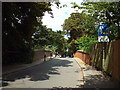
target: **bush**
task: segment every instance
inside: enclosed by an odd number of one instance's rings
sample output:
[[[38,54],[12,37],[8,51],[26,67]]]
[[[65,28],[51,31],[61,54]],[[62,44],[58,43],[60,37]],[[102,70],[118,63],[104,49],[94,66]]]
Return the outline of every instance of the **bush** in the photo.
[[[22,42],[18,43],[15,44],[15,45],[12,43],[9,44],[9,48],[7,49],[5,49],[3,48],[2,63],[4,65],[17,64],[24,63],[28,63],[32,62],[33,57],[34,53],[30,44]],[[9,49],[11,46],[11,50]],[[18,47],[15,47],[16,46]]]
[[[78,50],[82,50],[90,52],[92,50],[91,45],[97,42],[97,38],[94,36],[83,35],[85,36],[81,37],[76,41],[75,42],[76,46],[77,45],[76,49]]]

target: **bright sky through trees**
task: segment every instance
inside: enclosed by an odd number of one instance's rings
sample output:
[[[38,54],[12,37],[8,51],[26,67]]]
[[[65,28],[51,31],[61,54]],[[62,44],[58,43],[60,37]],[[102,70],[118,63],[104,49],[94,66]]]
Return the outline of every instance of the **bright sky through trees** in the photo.
[[[59,0],[61,4],[59,5],[61,6],[65,4],[67,5],[67,7],[61,8],[58,9],[56,5],[54,4],[52,7],[54,18],[52,18],[49,16],[51,15],[46,12],[44,17],[43,15],[43,19],[42,22],[43,20],[43,25],[47,25],[48,28],[52,28],[54,31],[58,30],[62,30],[62,29],[61,25],[65,22],[63,21],[68,18],[72,12],[75,12],[75,9],[71,8],[72,5],[69,3],[74,2],[76,2],[79,6],[80,4],[83,0]]]

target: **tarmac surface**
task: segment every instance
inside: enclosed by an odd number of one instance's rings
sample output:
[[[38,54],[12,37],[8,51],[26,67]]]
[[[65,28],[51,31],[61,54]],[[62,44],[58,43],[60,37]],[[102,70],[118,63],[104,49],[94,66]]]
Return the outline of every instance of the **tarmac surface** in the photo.
[[[20,70],[13,73],[11,73],[3,75],[3,88],[76,88],[83,87],[83,75],[80,67],[74,58],[55,58],[55,59],[44,62],[35,66],[33,66],[23,70],[23,69]]]
[[[43,61],[45,60],[40,60],[35,62],[31,64],[27,64],[23,65],[13,66],[10,68],[9,66],[3,69],[3,78],[2,76],[3,82],[3,88],[116,88],[116,87],[113,82],[112,82],[108,76],[104,76],[102,72],[97,70],[91,66],[88,65],[84,63],[81,59],[77,58],[56,58],[51,60],[50,58],[46,58],[46,62]]]

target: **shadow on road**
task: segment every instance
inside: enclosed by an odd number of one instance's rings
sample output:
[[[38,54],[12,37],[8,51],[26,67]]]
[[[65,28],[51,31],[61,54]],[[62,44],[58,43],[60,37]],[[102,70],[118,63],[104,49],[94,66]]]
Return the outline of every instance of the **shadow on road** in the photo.
[[[70,65],[74,62],[67,60],[67,58],[63,58],[61,59],[57,59],[49,61],[43,63],[27,69],[26,70],[22,70],[18,72],[12,73],[7,75],[3,75],[2,78],[2,86],[4,87],[9,85],[8,81],[11,82],[13,82],[20,79],[24,79],[26,78],[30,80],[28,81],[37,81],[48,80],[50,77],[50,75],[60,75],[60,73],[58,71],[59,67],[72,67],[72,65]]]

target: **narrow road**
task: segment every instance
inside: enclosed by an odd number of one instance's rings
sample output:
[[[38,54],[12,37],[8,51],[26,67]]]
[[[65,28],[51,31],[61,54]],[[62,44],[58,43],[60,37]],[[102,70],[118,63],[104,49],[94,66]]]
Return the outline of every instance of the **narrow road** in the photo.
[[[28,69],[20,71],[21,72],[18,72],[3,76],[4,89],[5,88],[75,88],[79,87],[79,88],[83,86],[81,86],[83,81],[82,82],[83,78],[82,73],[80,68],[78,64],[75,60],[76,59],[70,58],[57,58],[52,60],[51,60],[43,63],[36,66],[34,66]]]

